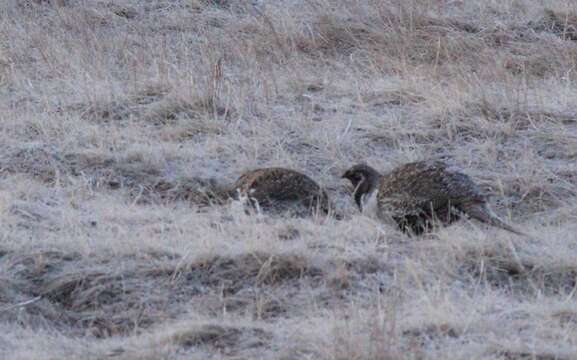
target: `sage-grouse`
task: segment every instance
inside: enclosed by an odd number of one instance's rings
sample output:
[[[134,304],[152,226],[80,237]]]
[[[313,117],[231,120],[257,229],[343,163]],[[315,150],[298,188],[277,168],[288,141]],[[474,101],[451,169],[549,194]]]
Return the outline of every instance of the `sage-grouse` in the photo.
[[[404,164],[383,175],[371,167],[365,164],[359,164],[352,167],[344,173],[342,177],[350,180],[354,188],[353,198],[361,211],[372,202],[376,208],[377,217],[382,220],[391,218],[398,224],[402,231],[419,234],[431,229],[436,223],[445,226],[457,220],[463,215],[520,235],[524,234],[505,223],[496,216],[487,205],[487,198],[469,176],[443,162],[430,160]]]
[[[311,215],[318,211],[323,214],[328,214],[332,207],[328,195],[316,182],[306,175],[294,170],[275,167],[258,169],[246,172],[233,185],[233,197],[247,200],[254,208],[273,213],[290,212],[298,216]]]

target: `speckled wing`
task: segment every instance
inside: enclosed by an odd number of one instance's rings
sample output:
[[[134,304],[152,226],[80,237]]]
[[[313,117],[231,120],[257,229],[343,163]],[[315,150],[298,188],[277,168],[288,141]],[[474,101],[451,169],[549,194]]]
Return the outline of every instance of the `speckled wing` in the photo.
[[[293,170],[281,168],[269,168],[265,169],[259,169],[250,171],[242,175],[237,181],[234,186],[239,192],[257,200],[260,204],[265,204],[272,201],[283,201],[312,200],[320,195],[322,191],[315,181],[307,176],[299,172]]]
[[[454,207],[465,203],[484,202],[485,198],[478,187],[470,177],[440,161],[430,161],[426,162],[415,162],[404,165],[383,176],[380,183],[378,196],[379,212],[387,212],[393,216],[419,215],[424,212],[446,208],[449,204]]]

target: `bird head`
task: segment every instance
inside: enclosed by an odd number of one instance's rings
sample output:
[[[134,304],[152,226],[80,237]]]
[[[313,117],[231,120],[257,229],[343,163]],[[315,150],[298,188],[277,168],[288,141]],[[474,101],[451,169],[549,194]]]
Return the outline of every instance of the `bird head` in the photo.
[[[354,187],[353,196],[358,207],[362,212],[362,200],[364,195],[368,195],[377,188],[379,180],[381,176],[378,171],[366,164],[362,163],[353,166],[344,172],[341,178],[348,179]]]

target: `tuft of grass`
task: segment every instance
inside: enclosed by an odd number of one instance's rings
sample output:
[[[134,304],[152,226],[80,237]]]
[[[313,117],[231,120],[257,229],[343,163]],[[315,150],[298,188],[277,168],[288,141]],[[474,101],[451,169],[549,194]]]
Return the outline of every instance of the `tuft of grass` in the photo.
[[[548,8],[544,10],[542,20],[533,26],[537,30],[546,31],[554,34],[565,40],[577,41],[577,12],[573,11],[559,11]]]
[[[270,334],[259,328],[226,326],[218,324],[206,324],[198,325],[194,324],[189,328],[185,328],[174,332],[169,341],[180,347],[186,348],[208,346],[220,351],[229,351],[240,346],[252,348],[253,347],[259,347],[264,345],[267,338],[270,338]]]
[[[198,261],[193,267],[202,270],[205,275],[203,282],[212,285],[219,285],[224,287],[228,292],[235,292],[244,287],[252,285],[273,284],[291,280],[297,280],[305,276],[314,277],[318,277],[322,275],[322,270],[317,268],[311,264],[303,256],[288,254],[278,254],[255,253],[253,254],[242,254],[241,256],[229,257],[224,257],[218,256]]]

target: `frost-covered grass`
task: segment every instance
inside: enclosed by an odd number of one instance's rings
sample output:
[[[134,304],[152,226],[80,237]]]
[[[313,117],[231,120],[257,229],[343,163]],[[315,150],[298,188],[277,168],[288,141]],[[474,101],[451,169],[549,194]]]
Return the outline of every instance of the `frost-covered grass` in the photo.
[[[402,359],[573,359],[577,351],[577,161],[577,13],[570,1],[316,0],[265,1],[9,0],[0,3],[0,222],[0,357],[8,359]],[[383,171],[405,162],[439,157],[460,166],[491,194],[491,205],[500,216],[532,236],[526,238],[465,221],[421,237],[409,238],[394,228],[357,213],[341,174],[351,164],[364,161]],[[236,202],[206,206],[196,188],[226,188],[245,170],[266,166],[282,166],[301,170],[325,186],[345,219],[305,219],[247,215]]]

